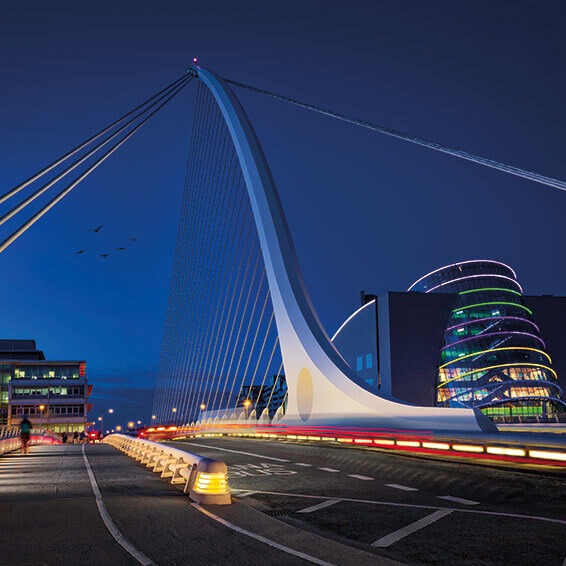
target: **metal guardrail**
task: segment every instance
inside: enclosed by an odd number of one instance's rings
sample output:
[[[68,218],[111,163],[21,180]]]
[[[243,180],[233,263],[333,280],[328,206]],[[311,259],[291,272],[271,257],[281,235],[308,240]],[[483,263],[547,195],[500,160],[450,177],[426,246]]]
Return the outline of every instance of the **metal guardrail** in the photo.
[[[492,421],[497,424],[566,424],[566,413],[549,413],[545,414],[528,416],[490,416]]]
[[[110,444],[150,468],[155,472],[160,472],[162,477],[171,479],[171,484],[184,484],[184,490],[194,502],[206,504],[231,504],[231,499],[227,479],[227,468],[226,463],[207,458],[155,442],[118,434],[111,434],[103,439],[104,443]]]

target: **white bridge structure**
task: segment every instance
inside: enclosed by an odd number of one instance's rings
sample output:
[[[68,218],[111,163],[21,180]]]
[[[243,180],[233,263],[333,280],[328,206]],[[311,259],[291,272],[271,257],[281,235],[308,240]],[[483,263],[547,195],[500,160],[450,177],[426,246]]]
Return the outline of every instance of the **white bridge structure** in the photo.
[[[287,388],[286,407],[280,406],[273,418],[280,424],[291,425],[385,428],[412,430],[481,432],[494,429],[490,421],[478,411],[467,409],[453,409],[414,406],[377,395],[345,361],[330,340],[317,315],[310,299],[302,277],[290,232],[272,174],[256,134],[240,102],[226,81],[210,70],[194,65],[188,72],[205,85],[221,113],[235,151],[250,202],[261,249],[274,315]],[[269,422],[269,407],[265,408],[261,415],[241,408],[218,409],[216,404],[207,412],[208,404],[203,402],[202,411],[194,424],[201,426],[229,420]],[[164,394],[172,382],[161,374],[155,409],[159,420],[171,420],[169,413],[180,403],[184,393],[182,389],[163,404]],[[212,375],[212,380],[223,376]]]
[[[270,425],[287,428],[421,431],[445,433],[483,434],[497,430],[488,418],[476,410],[413,406],[376,393],[340,355],[319,320],[303,281],[292,238],[269,165],[246,112],[232,89],[232,85],[491,168],[565,191],[566,182],[528,171],[223,78],[196,63],[181,77],[0,197],[0,205],[27,189],[32,192],[0,217],[0,227],[70,175],[77,175],[45,204],[0,243],[1,254],[117,150],[190,83],[197,85],[187,168],[152,419],[152,424],[204,428],[227,424],[246,427]],[[39,179],[53,176],[38,187]]]

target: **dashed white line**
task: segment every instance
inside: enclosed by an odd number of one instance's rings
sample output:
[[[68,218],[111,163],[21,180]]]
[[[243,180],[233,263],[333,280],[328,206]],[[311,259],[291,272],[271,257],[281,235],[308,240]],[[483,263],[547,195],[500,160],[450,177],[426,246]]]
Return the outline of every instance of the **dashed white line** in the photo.
[[[479,505],[480,503],[476,501],[466,499],[452,496],[448,495],[444,496],[438,496],[438,498],[449,501],[459,503],[465,505]]]
[[[500,517],[505,517],[536,520],[557,524],[566,525],[566,520],[540,516],[479,510],[466,509],[460,508],[450,508],[428,505],[393,502],[351,498],[344,497],[340,500],[350,502],[395,507],[422,509],[456,511],[454,512]],[[256,492],[262,494],[320,500],[322,499],[326,500],[330,497],[323,495],[316,495],[300,494],[288,492],[259,491]]]
[[[411,487],[398,484],[384,484],[388,487],[389,487],[405,491],[418,491],[418,489],[416,488]]]
[[[304,463],[296,463],[296,465],[306,467],[312,467],[312,464]]]
[[[301,510],[297,511],[297,513],[311,513],[318,510],[326,508],[340,502],[342,499],[330,499],[320,503],[310,506]]]
[[[437,521],[452,512],[452,510],[438,510],[431,514],[383,537],[371,544],[371,546],[383,548],[388,547],[409,535]]]
[[[348,474],[348,476],[354,478],[362,480],[374,480],[374,478],[362,475],[356,474]]]
[[[336,469],[325,467],[319,467],[320,470],[329,472],[334,473],[340,472],[341,471]]]

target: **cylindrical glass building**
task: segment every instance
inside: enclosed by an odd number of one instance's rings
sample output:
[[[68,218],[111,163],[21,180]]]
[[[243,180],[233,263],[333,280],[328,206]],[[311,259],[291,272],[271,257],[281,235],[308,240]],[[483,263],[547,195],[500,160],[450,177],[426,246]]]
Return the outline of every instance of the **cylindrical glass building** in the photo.
[[[436,389],[436,405],[448,407],[474,407],[495,418],[518,416],[525,417],[566,411],[563,394],[539,330],[533,319],[533,313],[523,302],[522,289],[512,268],[502,263],[489,260],[478,260],[458,263],[441,268],[424,276],[413,284],[408,290],[429,293],[453,293],[457,296],[449,317],[441,348]]]

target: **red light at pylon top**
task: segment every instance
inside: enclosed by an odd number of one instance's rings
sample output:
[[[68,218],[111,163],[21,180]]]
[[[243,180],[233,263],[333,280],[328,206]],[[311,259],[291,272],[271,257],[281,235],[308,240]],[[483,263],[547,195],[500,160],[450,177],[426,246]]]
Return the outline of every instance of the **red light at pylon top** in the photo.
[[[195,58],[197,57],[193,58],[193,63],[196,64],[197,62],[197,58]]]

